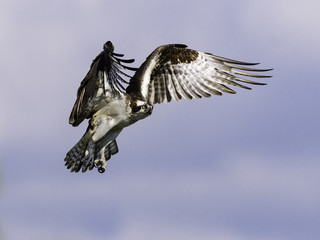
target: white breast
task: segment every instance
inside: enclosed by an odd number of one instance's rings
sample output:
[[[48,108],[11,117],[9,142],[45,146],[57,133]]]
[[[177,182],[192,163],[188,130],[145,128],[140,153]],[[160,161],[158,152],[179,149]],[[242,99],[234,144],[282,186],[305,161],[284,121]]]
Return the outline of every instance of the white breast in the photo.
[[[92,138],[95,142],[97,141],[106,135],[110,130],[114,128],[121,129],[129,125],[129,118],[131,111],[128,107],[125,102],[124,97],[120,98],[122,99],[115,99],[111,101],[94,114],[92,120],[91,119],[94,129],[95,127],[95,132],[92,137]]]

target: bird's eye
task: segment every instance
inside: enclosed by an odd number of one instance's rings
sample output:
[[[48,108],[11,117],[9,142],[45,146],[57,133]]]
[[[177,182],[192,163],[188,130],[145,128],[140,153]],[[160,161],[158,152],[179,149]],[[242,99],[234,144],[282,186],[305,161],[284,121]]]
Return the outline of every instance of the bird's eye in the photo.
[[[142,109],[146,109],[146,106],[144,105],[143,104]]]

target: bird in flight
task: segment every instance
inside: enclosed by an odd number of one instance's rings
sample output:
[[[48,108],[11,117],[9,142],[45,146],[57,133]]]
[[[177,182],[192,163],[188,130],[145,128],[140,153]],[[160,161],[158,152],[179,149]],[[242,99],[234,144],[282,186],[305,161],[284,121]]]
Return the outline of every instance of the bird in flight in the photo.
[[[158,47],[150,54],[139,68],[135,68],[128,66],[135,59],[123,59],[123,54],[115,53],[113,44],[109,41],[103,45],[103,50],[93,61],[87,74],[81,83],[77,93],[77,98],[70,115],[69,122],[72,126],[78,126],[84,119],[89,119],[86,132],[76,145],[68,152],[64,160],[67,167],[72,172],[83,172],[97,168],[100,173],[106,172],[106,161],[110,159],[112,155],[119,153],[116,138],[124,128],[151,115],[155,104],[168,103],[172,100],[178,101],[184,98],[189,100],[195,98],[209,97],[213,95],[221,95],[227,93],[237,93],[228,86],[252,89],[244,84],[262,85],[266,84],[250,80],[247,78],[268,78],[272,76],[257,74],[273,69],[258,69],[251,66],[259,64],[234,60],[199,51],[193,50],[182,44],[169,44]],[[132,71],[134,76],[127,75],[127,70]],[[129,78],[129,82],[125,80]]]

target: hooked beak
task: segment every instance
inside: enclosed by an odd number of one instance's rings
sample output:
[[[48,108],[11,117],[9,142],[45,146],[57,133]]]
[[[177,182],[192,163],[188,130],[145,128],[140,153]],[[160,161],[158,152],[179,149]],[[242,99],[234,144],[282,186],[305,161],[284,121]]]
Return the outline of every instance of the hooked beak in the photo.
[[[151,115],[153,110],[153,106],[151,106],[147,108],[146,111],[149,115]]]

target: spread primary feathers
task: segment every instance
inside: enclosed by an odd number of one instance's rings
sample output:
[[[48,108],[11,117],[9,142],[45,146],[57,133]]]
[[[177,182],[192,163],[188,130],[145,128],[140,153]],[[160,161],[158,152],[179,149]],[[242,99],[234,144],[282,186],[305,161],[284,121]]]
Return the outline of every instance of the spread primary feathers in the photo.
[[[116,138],[122,129],[152,114],[154,104],[158,103],[169,102],[173,100],[179,101],[183,98],[188,99],[206,97],[213,95],[222,95],[222,93],[237,93],[229,87],[240,87],[246,89],[252,89],[244,84],[262,85],[266,84],[250,80],[246,77],[255,78],[269,78],[269,76],[254,73],[270,71],[272,69],[262,69],[252,68],[258,63],[251,63],[234,60],[199,51],[188,49],[186,45],[178,44],[172,44],[160,46],[153,51],[139,68],[134,68],[127,65],[135,61],[131,59],[123,59],[123,54],[115,53],[113,45],[109,40],[104,46],[102,51],[93,61],[87,74],[81,83],[77,93],[77,99],[74,105],[68,122],[74,126],[78,126],[84,119],[90,119],[87,131],[80,140],[67,154],[65,160],[67,168],[74,172],[92,170],[95,166],[101,174],[106,168],[106,161],[118,152]],[[133,77],[127,74],[126,69],[134,73]],[[130,78],[129,83],[124,78]],[[129,85],[125,89],[123,85]]]

